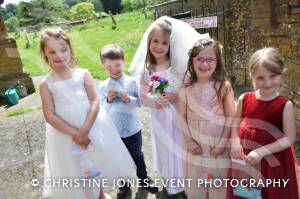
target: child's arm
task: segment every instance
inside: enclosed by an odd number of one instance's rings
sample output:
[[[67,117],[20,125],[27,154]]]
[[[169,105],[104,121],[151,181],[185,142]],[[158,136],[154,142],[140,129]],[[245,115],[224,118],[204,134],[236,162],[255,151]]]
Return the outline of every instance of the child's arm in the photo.
[[[184,139],[187,145],[188,149],[188,151],[195,155],[198,155],[202,153],[201,148],[192,138],[187,122],[187,110],[186,93],[186,89],[182,87],[179,91],[178,96],[178,103],[177,103],[179,115],[179,122],[181,130],[183,133]]]
[[[246,158],[246,162],[250,164],[257,164],[264,156],[272,154],[284,150],[289,147],[292,146],[295,141],[296,137],[296,135],[295,118],[293,105],[289,100],[284,107],[283,116],[283,130],[284,134],[282,138],[279,139],[274,142],[264,146],[262,146],[257,149],[250,152]]]
[[[174,103],[177,99],[178,96],[177,93],[173,93],[170,92],[162,94],[168,99],[169,103]]]
[[[226,82],[225,90],[226,90],[224,102],[224,106],[223,104],[225,115],[225,121],[224,128],[222,134],[220,138],[220,142],[214,147],[212,148],[211,153],[214,156],[216,156],[222,153],[227,146],[228,142],[229,137],[230,139],[231,128],[233,120],[235,113],[235,106],[233,90],[231,84],[228,82]]]
[[[236,111],[234,119],[232,123],[231,134],[231,155],[233,158],[240,159],[245,159],[245,155],[243,151],[243,149],[240,143],[240,140],[238,134],[239,129],[241,121],[243,104],[243,96],[245,95],[241,95],[238,100],[236,108]]]
[[[99,97],[100,105],[105,111],[109,111],[109,109],[112,104],[112,103],[109,102],[107,97],[108,93],[107,91],[106,93],[107,83],[106,81],[105,81],[101,83],[98,90],[99,93]]]
[[[86,119],[83,125],[80,129],[83,135],[87,136],[90,130],[96,119],[100,108],[99,103],[99,101],[96,88],[94,81],[89,72],[86,72],[84,76],[84,84],[90,103],[90,109],[88,113],[87,114]]]
[[[52,95],[48,88],[47,84],[45,81],[40,84],[40,94],[41,98],[42,106],[44,117],[47,123],[48,123],[52,126],[59,131],[64,133],[73,137],[74,136],[79,133],[79,130],[76,128],[70,125],[60,118],[55,114],[54,104]]]

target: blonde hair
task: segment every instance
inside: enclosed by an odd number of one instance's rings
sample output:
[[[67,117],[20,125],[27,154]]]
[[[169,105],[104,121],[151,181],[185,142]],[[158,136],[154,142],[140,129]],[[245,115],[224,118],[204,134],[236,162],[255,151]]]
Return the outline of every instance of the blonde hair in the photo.
[[[163,20],[154,25],[153,29],[150,32],[148,36],[147,45],[147,51],[145,63],[145,67],[150,71],[152,72],[155,70],[156,60],[154,56],[152,54],[150,50],[150,44],[153,37],[157,32],[157,31],[161,31],[163,34],[165,36],[170,38],[172,27],[170,22],[166,20]],[[170,58],[170,47],[167,54],[167,57]]]
[[[72,46],[70,38],[67,35],[60,27],[51,27],[53,28],[48,28],[42,31],[40,39],[40,53],[45,62],[49,64],[48,58],[46,56],[44,51],[47,44],[47,41],[51,38],[53,38],[57,40],[60,39],[62,39],[66,42],[70,49],[71,57],[70,66],[73,67],[78,67],[79,65],[79,61],[76,57]]]
[[[272,47],[266,47],[256,51],[251,57],[249,61],[249,65],[250,77],[252,77],[253,73],[259,68],[263,67],[267,69],[269,71],[277,75],[280,75],[284,73],[285,71],[285,67],[282,59],[278,50]]]

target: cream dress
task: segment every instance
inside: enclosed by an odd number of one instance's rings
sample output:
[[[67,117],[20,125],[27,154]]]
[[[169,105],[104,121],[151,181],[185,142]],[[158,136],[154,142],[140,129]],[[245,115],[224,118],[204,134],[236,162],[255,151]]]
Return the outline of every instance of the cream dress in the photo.
[[[186,153],[185,176],[188,178],[193,179],[193,183],[190,187],[186,187],[186,192],[189,199],[219,199],[226,198],[226,187],[216,188],[208,188],[197,184],[195,180],[201,179],[216,178],[222,179],[223,178],[227,178],[228,170],[230,163],[229,155],[227,150],[216,158],[210,156],[210,151],[214,146],[220,142],[220,138],[222,134],[225,122],[224,111],[223,106],[218,102],[216,92],[214,88],[214,82],[210,82],[205,84],[195,84],[185,88],[185,95],[187,107],[187,121],[192,139],[198,143],[201,147],[202,155],[193,155],[190,153]]]
[[[49,124],[46,124],[45,162],[44,176],[44,180],[53,179],[80,179],[84,178],[83,167],[90,163],[99,169],[101,174],[94,179],[107,179],[109,180],[121,178],[129,178],[134,177],[136,172],[134,163],[130,155],[115,129],[112,125],[108,117],[106,117],[104,112],[100,112],[89,133],[89,137],[91,141],[88,152],[84,153],[83,158],[80,158],[80,153],[78,153],[78,145],[75,144],[70,136],[59,131]],[[51,75],[48,75],[45,80],[52,95],[55,107],[55,114],[69,124],[79,129],[83,124],[90,107],[90,105],[84,85],[84,75],[87,71],[83,69],[75,69],[71,79],[59,81],[53,81]],[[47,198],[60,199],[91,199],[98,198],[100,187],[90,188],[75,187],[74,183],[72,187],[65,188],[49,187],[44,187],[43,196]]]

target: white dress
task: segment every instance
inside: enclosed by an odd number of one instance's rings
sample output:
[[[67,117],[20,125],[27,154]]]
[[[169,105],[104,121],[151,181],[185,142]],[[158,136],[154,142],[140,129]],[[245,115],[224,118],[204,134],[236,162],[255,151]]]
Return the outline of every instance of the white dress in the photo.
[[[151,138],[152,144],[153,164],[154,170],[159,172],[161,176],[164,180],[171,179],[183,179],[183,161],[182,154],[183,156],[182,134],[179,128],[178,128],[176,104],[174,103],[159,109],[151,108]],[[148,79],[153,75],[157,75],[165,77],[169,83],[168,92],[176,92],[176,83],[180,80],[178,80],[172,67],[170,67],[164,71],[155,72],[150,75],[148,74],[146,79]],[[169,194],[175,194],[184,190],[182,187],[176,187],[172,186],[167,186],[166,188]]]
[[[88,152],[82,157],[75,152],[78,146],[72,141],[72,137],[57,130],[49,124],[46,124],[45,164],[44,180],[51,179],[60,179],[64,178],[71,179],[82,179],[84,175],[83,173],[83,167],[89,163],[100,169],[101,174],[94,179],[104,179],[133,178],[136,172],[135,165],[130,155],[118,134],[103,112],[100,112],[89,133],[89,137],[91,141]],[[90,107],[89,102],[84,85],[84,75],[87,71],[83,69],[75,69],[71,79],[54,82],[49,74],[46,78],[46,82],[53,97],[55,108],[55,114],[69,124],[79,129],[83,124]],[[43,196],[55,199],[89,199],[98,198],[100,189],[99,187],[91,188],[55,188],[47,186],[43,191]]]

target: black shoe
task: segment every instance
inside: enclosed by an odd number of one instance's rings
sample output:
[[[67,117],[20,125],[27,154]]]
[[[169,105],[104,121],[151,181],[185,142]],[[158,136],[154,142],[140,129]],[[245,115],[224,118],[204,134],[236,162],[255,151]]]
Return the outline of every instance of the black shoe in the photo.
[[[156,188],[154,181],[153,181],[149,178],[145,180],[142,181],[145,183],[142,183],[142,187],[146,189],[146,190],[152,194],[154,194],[158,193],[158,189],[159,190],[157,186]]]
[[[128,196],[131,192],[131,191],[130,187],[120,187],[118,190],[117,195],[117,199],[126,199],[127,198],[127,194]]]
[[[184,191],[174,194],[168,196],[169,199],[187,199],[187,197]]]
[[[148,191],[142,187],[138,187],[138,189],[135,195],[135,199],[144,199],[148,198]]]
[[[160,190],[156,195],[156,199],[168,199],[169,197],[166,189],[165,188],[164,186],[161,192]]]

